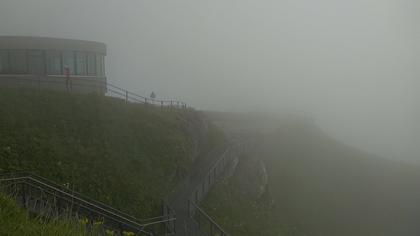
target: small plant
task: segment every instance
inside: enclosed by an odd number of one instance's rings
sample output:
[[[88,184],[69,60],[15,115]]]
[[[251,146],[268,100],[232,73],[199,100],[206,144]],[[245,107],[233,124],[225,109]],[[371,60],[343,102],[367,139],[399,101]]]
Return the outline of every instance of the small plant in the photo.
[[[135,233],[131,232],[123,231],[123,236],[135,236]]]
[[[79,219],[79,222],[82,224],[80,225],[86,226],[88,222],[88,219],[86,217],[82,217],[84,218]]]

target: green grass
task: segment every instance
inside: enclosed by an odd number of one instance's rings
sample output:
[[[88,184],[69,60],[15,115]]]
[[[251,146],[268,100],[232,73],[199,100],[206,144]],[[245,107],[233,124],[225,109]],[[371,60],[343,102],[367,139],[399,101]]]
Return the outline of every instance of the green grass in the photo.
[[[216,184],[203,203],[203,209],[221,225],[224,230],[231,235],[236,236],[245,236],[262,235],[267,236],[296,235],[296,229],[285,221],[281,220],[281,216],[276,212],[267,193],[259,196],[258,189],[261,180],[256,166],[259,166],[258,160],[248,155],[243,155],[234,175],[227,179]]]
[[[192,163],[192,150],[193,136],[191,132],[198,131],[199,126],[191,130],[190,125],[199,119],[197,113],[190,110],[164,109],[136,104],[125,104],[122,100],[96,95],[79,95],[45,91],[41,92],[29,90],[12,90],[0,89],[0,171],[28,170],[62,184],[69,183],[71,187],[83,194],[141,218],[156,216],[161,203],[160,199],[164,198],[187,172]],[[217,133],[208,133],[210,145],[215,145],[210,137],[218,137]]]
[[[14,200],[4,195],[0,194],[0,235],[9,236],[29,236],[33,235],[54,236],[87,236],[89,235],[81,224],[77,222],[75,222],[56,220],[47,222],[38,218],[30,218],[26,212],[17,206]]]

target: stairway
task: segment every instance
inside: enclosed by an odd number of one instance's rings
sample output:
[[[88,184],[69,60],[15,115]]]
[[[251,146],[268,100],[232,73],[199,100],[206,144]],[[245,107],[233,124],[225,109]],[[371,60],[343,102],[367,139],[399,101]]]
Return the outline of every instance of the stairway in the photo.
[[[175,231],[175,215],[171,208],[164,203],[162,209],[162,215],[158,217],[141,220],[127,214],[102,203],[81,195],[49,180],[33,174],[25,172],[15,172],[11,173],[0,173],[0,192],[16,199],[17,203],[28,211],[30,215],[52,219],[65,218],[63,219],[74,218],[85,223],[87,228],[98,227],[100,232],[112,232],[118,236],[129,233],[140,236],[174,235]]]
[[[174,192],[170,197],[170,203],[177,215],[176,228],[176,236],[211,236],[215,235],[222,236],[228,236],[228,234],[197,205],[207,196],[207,194],[211,188],[218,180],[224,176],[225,170],[232,158],[237,157],[239,149],[238,143],[232,142],[215,149],[199,158],[192,168],[189,174],[180,185],[179,184]]]

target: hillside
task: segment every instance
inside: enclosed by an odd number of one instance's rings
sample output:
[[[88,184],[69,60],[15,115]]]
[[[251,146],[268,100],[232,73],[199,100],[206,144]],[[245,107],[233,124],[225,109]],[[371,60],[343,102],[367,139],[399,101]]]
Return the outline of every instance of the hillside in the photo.
[[[31,235],[56,236],[58,235],[63,236],[81,236],[94,235],[87,233],[80,222],[68,222],[56,220],[48,222],[37,218],[30,218],[27,213],[16,204],[14,200],[0,194],[0,235],[14,236]]]
[[[83,194],[141,218],[156,216],[161,205],[161,201],[186,174],[199,152],[203,152],[220,142],[221,137],[214,127],[207,125],[200,114],[192,110],[162,108],[135,104],[127,104],[118,99],[95,95],[79,95],[54,92],[41,92],[29,90],[2,90],[0,92],[0,171],[11,171],[28,170],[66,186]]]
[[[420,190],[418,186],[420,179],[420,167],[383,159],[344,145],[336,141],[324,133],[313,124],[302,120],[297,121],[290,120],[278,123],[276,128],[272,127],[271,132],[259,134],[254,140],[255,148],[242,157],[233,175],[217,185],[211,192],[203,207],[228,231],[234,235],[267,235],[350,236],[391,235],[414,236],[420,234],[420,227],[418,223],[420,216]]]

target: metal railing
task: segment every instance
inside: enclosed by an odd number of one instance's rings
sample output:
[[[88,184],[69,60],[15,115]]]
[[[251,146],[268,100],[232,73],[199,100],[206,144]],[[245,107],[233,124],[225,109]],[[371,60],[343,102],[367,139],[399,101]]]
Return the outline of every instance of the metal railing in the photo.
[[[109,83],[106,83],[107,87],[107,94],[110,96],[116,96],[123,99],[127,102],[142,103],[147,105],[148,104],[164,107],[172,107],[187,108],[187,104],[183,102],[175,100],[161,99],[156,99],[143,96],[137,94]]]
[[[175,233],[175,214],[171,208],[165,203],[162,204],[162,216],[153,218],[140,220],[109,206],[84,196],[69,189],[39,176],[25,172],[16,172],[12,173],[0,173],[0,191],[15,198],[19,204],[28,210],[30,214],[33,214],[50,219],[63,217],[68,218],[74,218],[85,221],[87,228],[92,228],[94,224],[99,230],[112,232],[116,235],[122,235],[130,232],[136,235],[146,236],[167,235],[171,235]]]
[[[188,201],[188,208],[189,216],[199,229],[200,235],[207,236],[228,236],[230,235],[221,228],[204,210],[199,207],[199,205],[204,199],[208,193],[217,181],[222,178],[225,173],[226,168],[230,161],[237,155],[239,148],[239,144],[233,145],[223,153],[219,159],[209,170],[206,175],[205,179],[196,187]]]
[[[107,82],[105,78],[95,77],[71,77],[68,79],[64,76],[48,76],[26,75],[15,75],[11,76],[0,76],[0,84],[11,87],[27,87],[37,89],[46,89],[64,91],[75,93],[94,93],[103,94],[107,96],[114,97],[124,100],[127,103],[139,103],[147,105],[152,105],[164,107],[168,107],[187,108],[187,104],[184,102],[176,100],[164,99],[157,99],[144,96],[135,93]]]
[[[189,204],[189,209],[193,209],[194,213],[191,217],[198,228],[200,232],[199,232],[197,236],[229,236],[229,234],[223,230],[221,226],[220,226],[202,209],[192,201],[190,199]]]

